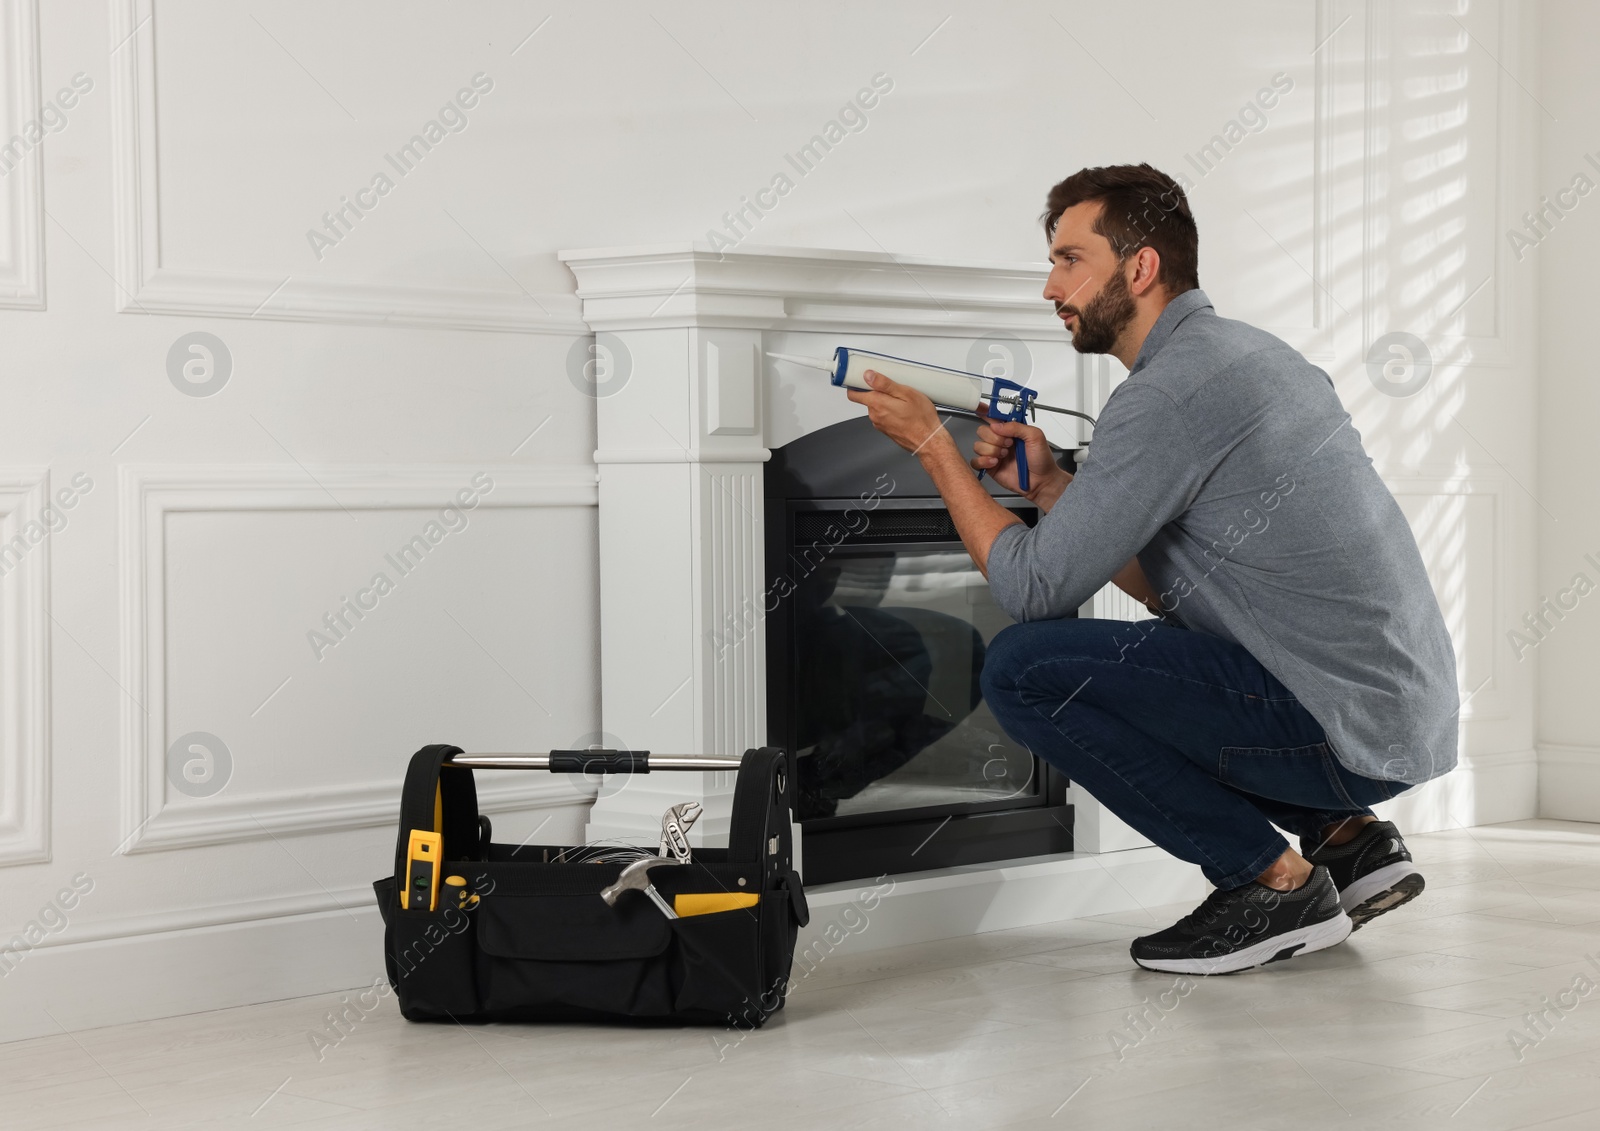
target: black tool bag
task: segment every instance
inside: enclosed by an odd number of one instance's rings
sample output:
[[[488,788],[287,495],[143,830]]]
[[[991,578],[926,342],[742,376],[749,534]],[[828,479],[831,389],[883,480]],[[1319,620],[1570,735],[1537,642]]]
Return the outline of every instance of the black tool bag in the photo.
[[[384,922],[386,971],[404,1017],[413,1021],[517,1021],[646,1020],[759,1027],[785,1000],[797,932],[810,918],[799,877],[792,865],[791,816],[794,783],[782,749],[750,749],[743,755],[736,781],[727,848],[697,848],[688,864],[652,868],[648,876],[669,905],[677,893],[756,893],[756,906],[669,919],[643,891],[625,891],[609,906],[599,893],[618,878],[625,863],[552,863],[562,846],[492,844],[488,819],[478,815],[473,769],[449,764],[460,748],[433,744],[413,755],[404,784],[394,873],[373,884]],[[407,881],[409,838],[412,829],[442,833],[442,877],[460,877],[467,885],[444,887],[437,910],[402,908],[398,894]],[[551,771],[648,772],[648,753],[592,751],[551,752]]]

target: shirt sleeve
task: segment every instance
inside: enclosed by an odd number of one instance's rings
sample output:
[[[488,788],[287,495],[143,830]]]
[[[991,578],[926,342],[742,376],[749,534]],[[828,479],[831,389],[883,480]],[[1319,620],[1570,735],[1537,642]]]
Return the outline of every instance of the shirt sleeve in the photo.
[[[1014,524],[1002,530],[990,548],[987,564],[989,586],[996,602],[1015,622],[1067,617],[1099,590],[1169,522],[1187,510],[1207,474],[1176,405],[1162,392],[1142,384],[1123,383],[1108,400],[1094,431],[1089,456],[1051,510],[1032,528]]]

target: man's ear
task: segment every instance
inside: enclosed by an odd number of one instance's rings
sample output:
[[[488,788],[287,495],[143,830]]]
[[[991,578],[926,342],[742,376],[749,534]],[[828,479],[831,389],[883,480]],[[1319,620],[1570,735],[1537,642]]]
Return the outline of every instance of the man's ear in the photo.
[[[1129,289],[1136,296],[1142,296],[1157,284],[1160,265],[1160,254],[1153,248],[1146,246],[1140,248],[1132,258],[1133,274],[1129,282]]]

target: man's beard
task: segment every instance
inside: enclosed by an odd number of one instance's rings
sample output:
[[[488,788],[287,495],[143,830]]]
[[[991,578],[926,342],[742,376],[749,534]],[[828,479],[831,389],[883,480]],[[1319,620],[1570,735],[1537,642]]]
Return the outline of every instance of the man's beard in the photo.
[[[1058,309],[1075,313],[1077,317],[1071,340],[1074,350],[1084,354],[1105,354],[1111,351],[1121,333],[1135,318],[1137,311],[1135,302],[1119,263],[1099,293],[1081,308],[1064,304]]]

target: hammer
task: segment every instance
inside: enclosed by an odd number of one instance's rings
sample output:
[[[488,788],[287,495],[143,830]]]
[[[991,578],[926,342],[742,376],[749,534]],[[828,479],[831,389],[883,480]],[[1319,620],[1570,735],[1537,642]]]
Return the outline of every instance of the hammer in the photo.
[[[655,867],[681,865],[690,862],[674,856],[645,856],[627,865],[622,871],[617,881],[602,890],[600,894],[607,904],[613,906],[620,895],[626,890],[639,890],[649,897],[669,920],[676,920],[680,918],[673,908],[654,887],[649,878],[649,870]],[[681,940],[705,963],[739,992],[743,1001],[749,1001],[749,991],[737,976],[732,973],[720,958],[687,939]]]
[[[680,865],[689,862],[674,856],[645,856],[627,865],[620,874],[618,880],[601,891],[601,896],[608,905],[614,906],[621,893],[628,890],[639,890],[649,897],[669,920],[680,918],[674,909],[654,887],[648,874],[650,869],[659,866]]]

